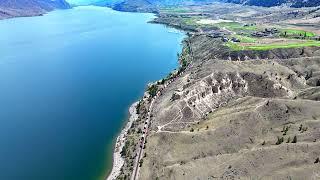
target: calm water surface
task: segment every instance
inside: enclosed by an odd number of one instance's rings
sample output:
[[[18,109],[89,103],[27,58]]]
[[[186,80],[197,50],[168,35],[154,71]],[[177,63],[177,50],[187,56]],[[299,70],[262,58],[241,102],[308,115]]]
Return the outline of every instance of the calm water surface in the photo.
[[[150,14],[140,14],[116,12],[107,8],[91,7],[80,7],[69,10],[55,11],[41,17],[18,18],[0,21],[0,179],[11,180],[52,180],[86,180],[100,178],[111,168],[112,158],[113,140],[123,125],[127,113],[128,107],[142,95],[147,83],[164,77],[177,66],[177,53],[181,48],[180,43],[184,36],[182,33],[174,33],[162,25],[148,24],[147,21],[154,17]]]

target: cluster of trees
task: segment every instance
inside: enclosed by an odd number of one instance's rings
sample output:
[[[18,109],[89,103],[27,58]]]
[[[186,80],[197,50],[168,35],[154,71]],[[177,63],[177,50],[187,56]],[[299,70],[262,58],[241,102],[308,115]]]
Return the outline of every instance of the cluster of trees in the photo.
[[[300,123],[299,131],[302,133],[308,130],[308,127],[303,127],[302,123],[301,125]]]
[[[286,31],[284,31],[284,32],[280,34],[280,36],[287,37],[294,37],[303,39],[307,39],[308,37],[308,36],[307,32],[296,34],[289,33]]]
[[[126,157],[128,155],[130,148],[129,150],[131,142],[128,140],[125,142],[125,144],[121,152],[120,153],[122,157]]]
[[[302,133],[308,130],[308,127],[305,127],[301,124],[300,123],[299,129],[298,129],[300,133]],[[294,136],[294,137],[291,142],[291,138],[289,136],[286,142],[287,143],[297,143],[297,136]],[[282,131],[280,131],[284,134],[282,135],[285,136],[287,133],[290,127],[291,126],[284,126]],[[277,137],[277,140],[276,145],[279,145],[283,143],[284,141],[284,137],[279,138],[281,137]],[[265,143],[264,141],[262,145],[266,144]]]
[[[158,90],[158,86],[155,84],[151,85],[148,89],[148,91],[151,97],[157,96],[156,95]]]
[[[287,143],[291,143],[289,142],[293,143],[297,143],[297,136],[294,136],[293,140],[291,142],[291,138],[289,136],[286,142]],[[279,145],[283,143],[284,141],[284,137],[279,138],[278,136],[277,139],[276,145]]]

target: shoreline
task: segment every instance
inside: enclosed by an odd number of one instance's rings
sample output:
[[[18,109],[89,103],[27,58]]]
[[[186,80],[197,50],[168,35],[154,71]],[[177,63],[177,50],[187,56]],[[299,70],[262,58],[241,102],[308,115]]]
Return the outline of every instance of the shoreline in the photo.
[[[133,122],[138,118],[138,114],[137,113],[136,108],[138,104],[138,101],[137,101],[130,106],[129,111],[129,116],[128,121],[125,126],[117,137],[115,145],[113,151],[113,158],[112,169],[108,176],[107,176],[106,180],[113,180],[117,178],[120,175],[122,166],[124,165],[124,159],[121,155],[121,152],[124,146],[127,139],[127,135],[128,131],[132,125]]]
[[[137,101],[132,104],[129,108],[129,113],[128,120],[118,136],[117,135],[115,146],[114,144],[113,152],[113,156],[112,169],[105,179],[106,180],[116,180],[119,175],[121,175],[121,169],[125,163],[125,159],[120,154],[127,140],[127,137],[128,131],[131,127],[133,122],[138,119],[137,109],[136,109],[139,102],[140,101]],[[152,20],[147,22],[147,23],[164,25],[174,30],[175,32],[173,33],[181,33],[186,32],[185,30],[174,27],[164,23],[156,23],[152,22],[156,19],[156,14],[152,13],[149,14],[153,14]],[[128,11],[119,11],[112,8],[109,8],[115,11],[122,12],[126,12]],[[179,62],[179,57],[178,59],[178,67],[182,66]],[[176,70],[174,70],[170,72],[174,72]],[[138,13],[142,13],[140,12],[135,12]],[[183,46],[180,48],[183,49]],[[132,13],[133,12],[128,12],[130,13]],[[186,37],[182,38],[185,39],[185,38]],[[183,40],[180,41],[183,42]]]

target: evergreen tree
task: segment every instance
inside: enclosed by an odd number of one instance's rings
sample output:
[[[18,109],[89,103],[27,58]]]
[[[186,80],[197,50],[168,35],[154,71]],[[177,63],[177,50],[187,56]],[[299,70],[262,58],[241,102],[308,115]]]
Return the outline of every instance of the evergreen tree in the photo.
[[[292,139],[292,143],[297,143],[297,136],[294,136],[293,141]]]

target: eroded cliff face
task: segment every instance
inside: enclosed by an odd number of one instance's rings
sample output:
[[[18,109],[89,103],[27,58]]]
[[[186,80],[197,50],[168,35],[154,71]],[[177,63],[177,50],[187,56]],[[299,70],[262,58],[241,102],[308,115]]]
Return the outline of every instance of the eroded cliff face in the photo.
[[[317,177],[317,172],[320,172],[320,164],[314,163],[320,155],[320,111],[320,58],[316,54],[317,48],[308,48],[303,51],[306,53],[289,53],[293,52],[299,52],[299,49],[285,49],[273,51],[267,60],[261,57],[240,61],[225,60],[224,56],[217,56],[225,50],[219,48],[214,51],[212,46],[206,50],[206,45],[219,44],[217,39],[211,40],[206,37],[191,37],[190,50],[197,56],[188,68],[165,88],[161,91],[161,95],[157,98],[151,111],[151,132],[147,139],[144,161],[140,171],[140,179],[168,179],[253,178],[269,178],[284,179],[288,177],[300,179],[308,179]],[[238,52],[238,54],[247,53],[247,57],[256,57],[249,52]],[[196,42],[192,42],[192,38],[197,38]]]
[[[41,15],[49,11],[56,9],[65,9],[70,8],[70,5],[64,0],[0,0],[0,19],[16,17],[27,16],[32,16]]]
[[[162,98],[159,98],[158,109],[155,107],[155,117],[164,122],[157,121],[152,125],[156,125],[155,129],[166,130],[173,130],[175,126],[171,126],[170,122],[174,119],[186,122],[196,122],[206,117],[208,114],[213,112],[233,99],[249,96],[261,98],[294,98],[296,90],[307,86],[306,78],[307,74],[318,70],[305,70],[302,72],[298,72],[285,66],[277,58],[273,61],[267,60],[233,61],[220,60],[208,60],[199,64],[187,71],[184,75],[175,80],[175,89],[171,89],[169,94],[162,94]],[[189,124],[187,123],[181,124],[175,123],[177,127],[184,128]],[[310,81],[308,84],[315,84],[316,80]]]

